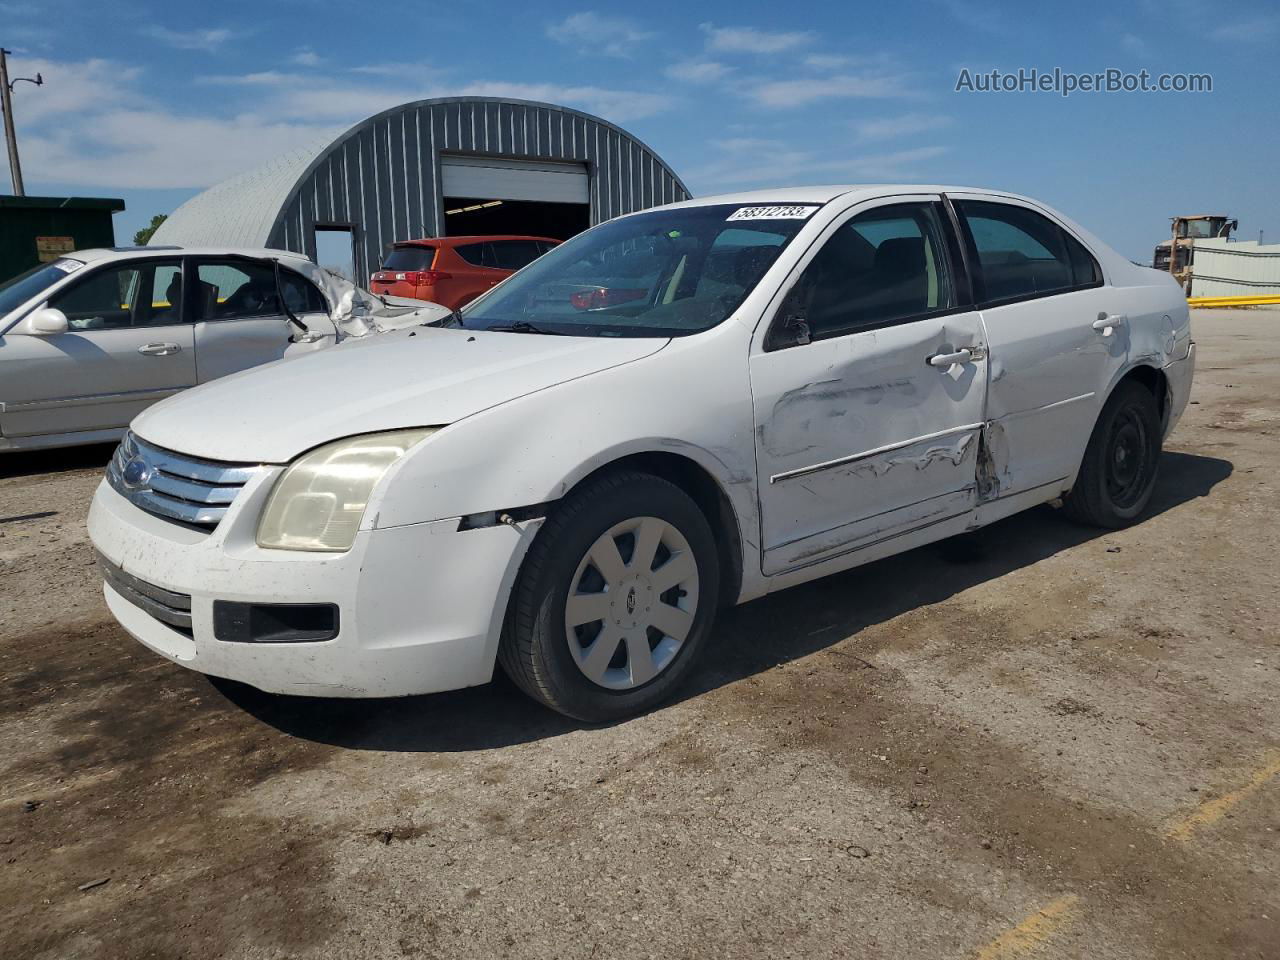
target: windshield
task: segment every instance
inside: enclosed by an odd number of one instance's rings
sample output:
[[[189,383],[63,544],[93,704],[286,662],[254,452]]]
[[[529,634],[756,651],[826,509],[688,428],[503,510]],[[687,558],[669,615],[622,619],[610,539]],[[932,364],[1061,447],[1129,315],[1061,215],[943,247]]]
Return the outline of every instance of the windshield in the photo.
[[[50,263],[40,264],[0,284],[0,318],[50,287],[84,265],[79,261],[64,258]]]
[[[657,210],[610,221],[557,247],[508,279],[500,288],[461,310],[462,325],[471,329],[502,329],[582,336],[681,336],[706,330],[724,321],[741,303],[818,206],[716,205]]]

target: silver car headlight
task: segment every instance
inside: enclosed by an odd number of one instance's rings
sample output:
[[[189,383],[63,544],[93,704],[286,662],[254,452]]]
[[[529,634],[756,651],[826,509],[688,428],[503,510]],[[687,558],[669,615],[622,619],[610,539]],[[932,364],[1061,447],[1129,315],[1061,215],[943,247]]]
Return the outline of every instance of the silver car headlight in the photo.
[[[344,552],[352,546],[372,492],[387,470],[412,447],[440,428],[419,428],[351,437],[318,447],[291,463],[275,483],[258,524],[257,544],[265,548],[325,552]]]

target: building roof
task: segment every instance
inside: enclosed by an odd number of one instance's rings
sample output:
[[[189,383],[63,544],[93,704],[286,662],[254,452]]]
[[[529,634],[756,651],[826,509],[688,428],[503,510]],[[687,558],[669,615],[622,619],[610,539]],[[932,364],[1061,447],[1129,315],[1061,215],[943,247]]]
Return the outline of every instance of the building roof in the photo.
[[[330,141],[325,138],[276,157],[259,167],[210,187],[178,207],[157,229],[151,239],[152,246],[180,242],[185,245],[218,244],[229,236],[237,237],[244,246],[266,245],[280,211],[307,170],[329,147]]]
[[[0,208],[54,209],[105,210],[113,213],[125,210],[124,199],[113,198],[79,197],[47,197],[0,195]]]

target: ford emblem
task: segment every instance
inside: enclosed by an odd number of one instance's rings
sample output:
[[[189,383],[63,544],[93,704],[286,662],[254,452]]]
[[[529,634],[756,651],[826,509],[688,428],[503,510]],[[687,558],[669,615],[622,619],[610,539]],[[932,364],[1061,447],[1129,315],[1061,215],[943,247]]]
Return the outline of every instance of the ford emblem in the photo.
[[[153,471],[151,466],[144,458],[135,456],[126,462],[121,474],[124,485],[132,490],[143,486],[150,480]]]

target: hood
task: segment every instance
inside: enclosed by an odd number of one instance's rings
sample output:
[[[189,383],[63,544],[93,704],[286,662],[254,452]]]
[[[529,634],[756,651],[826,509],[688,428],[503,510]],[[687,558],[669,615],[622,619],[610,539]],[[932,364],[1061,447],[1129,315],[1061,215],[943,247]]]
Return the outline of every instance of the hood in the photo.
[[[184,392],[151,407],[134,420],[131,428],[146,441],[194,456],[223,461],[283,463],[320,444],[345,436],[410,427],[449,424],[503,402],[656,353],[669,341],[662,339],[585,338],[415,327],[347,341],[326,350],[253,368]]]

